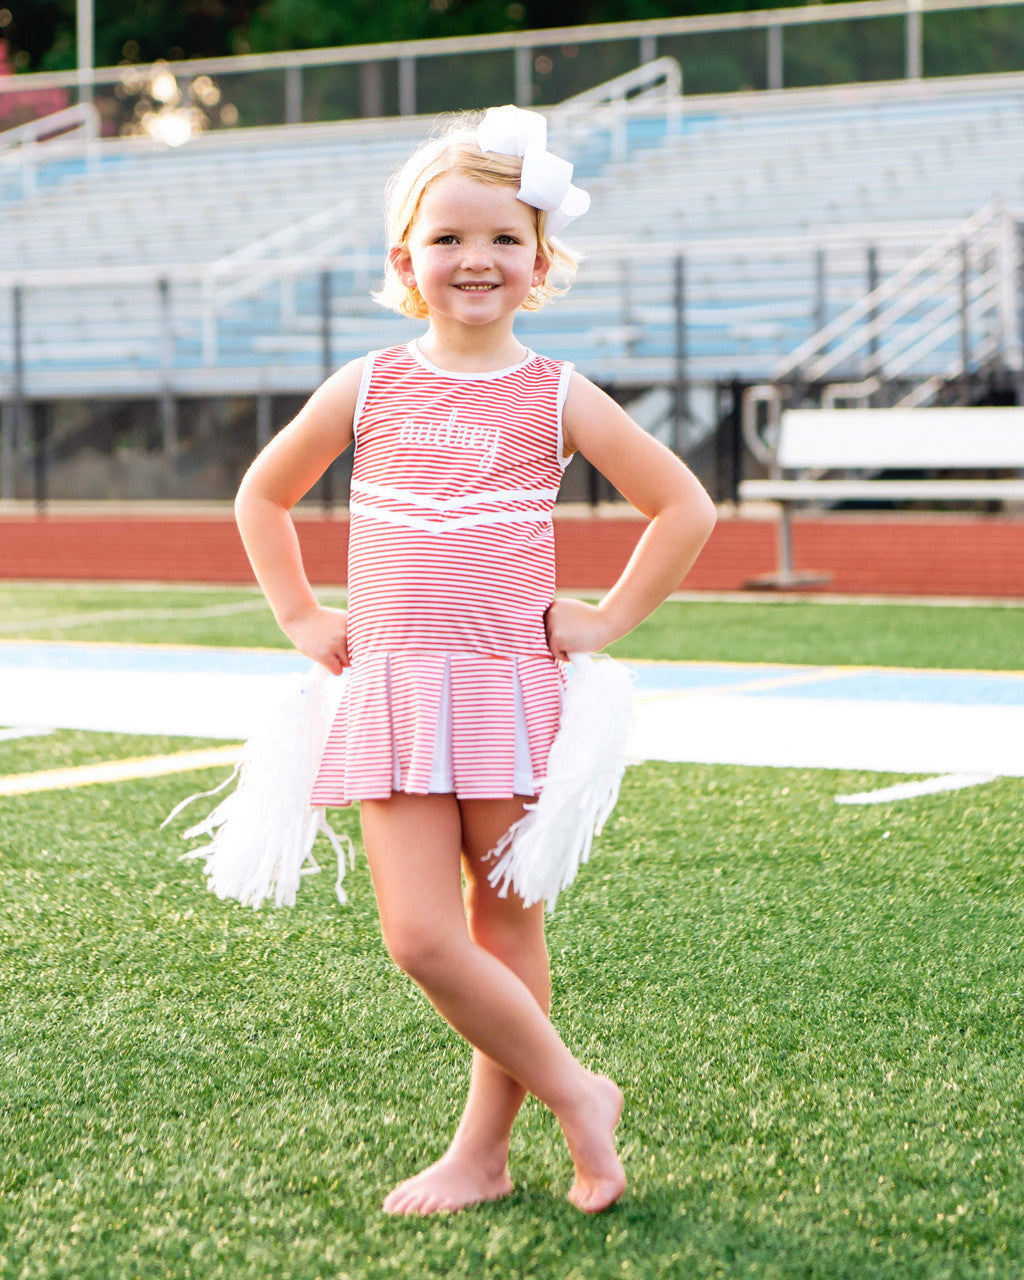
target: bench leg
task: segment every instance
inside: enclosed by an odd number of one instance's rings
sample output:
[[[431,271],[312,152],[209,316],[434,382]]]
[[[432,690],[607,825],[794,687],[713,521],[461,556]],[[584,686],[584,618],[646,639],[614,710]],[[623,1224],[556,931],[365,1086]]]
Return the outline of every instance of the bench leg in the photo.
[[[772,573],[747,580],[743,586],[754,589],[782,590],[803,588],[827,584],[831,579],[831,574],[819,572],[795,572],[793,560],[792,503],[783,502],[776,531],[777,545],[777,569]]]
[[[794,573],[793,560],[792,531],[792,508],[790,503],[783,503],[777,529],[777,572],[779,577],[786,580],[791,579]]]

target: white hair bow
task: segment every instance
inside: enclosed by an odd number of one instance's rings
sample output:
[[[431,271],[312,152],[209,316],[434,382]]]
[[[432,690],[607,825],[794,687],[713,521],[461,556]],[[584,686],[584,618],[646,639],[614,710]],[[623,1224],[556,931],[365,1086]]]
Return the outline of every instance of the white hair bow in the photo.
[[[482,151],[522,157],[523,161],[518,199],[547,213],[547,233],[555,236],[576,218],[587,212],[590,205],[590,195],[572,184],[573,165],[546,151],[547,121],[539,113],[521,109],[513,105],[487,109],[478,129],[477,140]]]

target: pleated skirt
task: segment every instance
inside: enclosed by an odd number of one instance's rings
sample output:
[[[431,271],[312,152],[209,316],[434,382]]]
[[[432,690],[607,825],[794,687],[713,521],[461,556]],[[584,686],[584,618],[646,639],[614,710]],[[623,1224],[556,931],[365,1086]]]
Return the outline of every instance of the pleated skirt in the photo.
[[[561,712],[564,675],[560,665],[545,655],[490,656],[463,652],[398,652],[364,656],[349,669],[311,797],[312,805],[344,806],[361,799],[385,799],[394,792],[413,794],[451,793],[465,800],[539,795]]]

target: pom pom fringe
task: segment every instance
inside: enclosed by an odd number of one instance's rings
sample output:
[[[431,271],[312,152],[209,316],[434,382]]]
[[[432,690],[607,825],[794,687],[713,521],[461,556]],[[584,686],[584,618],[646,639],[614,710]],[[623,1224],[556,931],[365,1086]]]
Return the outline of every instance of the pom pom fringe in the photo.
[[[178,804],[161,825],[165,826],[193,801],[220,793],[237,778],[237,787],[202,821],[186,830],[183,838],[210,837],[209,844],[181,856],[186,859],[204,857],[208,888],[219,897],[257,908],[272,895],[277,906],[294,906],[301,876],[321,870],[311,853],[318,833],[327,837],[337,857],[336,895],[343,906],[348,899],[343,886],[346,852],[350,865],[355,861],[351,841],[338,835],[327,822],[324,808],[310,806],[309,799],[341,694],[344,678],[334,677],[317,663],[304,675],[290,677],[278,701],[247,742],[233,773],[218,788],[192,796]]]
[[[626,765],[626,749],[633,722],[633,688],[630,673],[612,658],[575,654],[570,657],[575,670],[568,683],[559,729],[549,755],[548,771],[539,797],[505,834],[490,856],[498,859],[489,873],[490,882],[505,897],[511,885],[527,907],[543,899],[552,913],[559,893],[573,883],[580,866],[588,861],[594,839],[615,807]]]

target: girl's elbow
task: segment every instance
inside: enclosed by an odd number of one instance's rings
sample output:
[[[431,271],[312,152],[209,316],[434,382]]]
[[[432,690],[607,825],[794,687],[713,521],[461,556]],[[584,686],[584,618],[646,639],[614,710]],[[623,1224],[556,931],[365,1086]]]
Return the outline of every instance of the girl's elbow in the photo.
[[[249,471],[240,482],[234,501],[234,514],[237,521],[244,518],[253,500],[253,491],[254,487],[251,481]]]
[[[269,510],[279,505],[272,494],[268,493],[265,486],[251,468],[241,481],[234,500],[234,516],[239,528],[246,528],[258,520]]]
[[[702,531],[704,540],[710,537],[717,523],[718,517],[717,507],[706,491],[702,489],[700,495],[696,517]]]
[[[717,522],[718,515],[716,505],[702,485],[692,475],[688,475],[678,494],[676,506],[681,522],[685,524],[702,543],[710,536]]]

